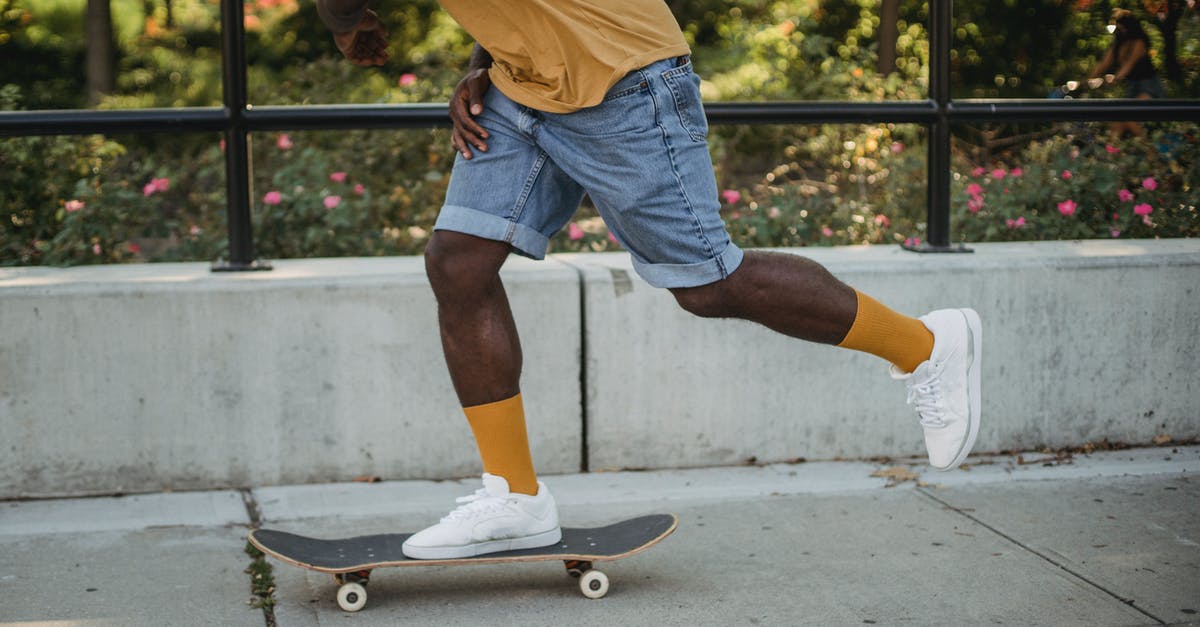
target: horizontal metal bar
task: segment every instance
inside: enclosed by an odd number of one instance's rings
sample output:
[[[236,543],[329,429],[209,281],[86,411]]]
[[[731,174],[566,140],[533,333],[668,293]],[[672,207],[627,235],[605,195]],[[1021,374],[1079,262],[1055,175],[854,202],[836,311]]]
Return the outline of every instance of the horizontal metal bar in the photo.
[[[10,111],[0,112],[0,136],[65,135],[175,132],[218,131],[224,129],[229,117],[224,109],[219,107],[95,110],[56,110]]]
[[[251,106],[246,110],[245,119],[251,131],[290,130],[392,128],[426,128],[442,126],[450,127],[448,106],[445,102],[396,105],[333,105],[311,106]]]
[[[957,123],[994,121],[1011,122],[1104,121],[1200,121],[1200,100],[1163,99],[1147,100],[1121,99],[1101,99],[1023,100],[1007,99],[1003,100],[956,100],[949,103],[947,112],[948,118]]]
[[[716,124],[776,124],[799,123],[928,123],[935,120],[938,113],[936,103],[926,100],[918,101],[868,102],[807,101],[793,102],[706,102],[704,107],[708,120]]]
[[[0,112],[0,136],[59,135],[218,131],[229,125],[231,116],[222,108],[202,108],[95,110],[53,110]],[[949,102],[945,115],[952,123],[993,122],[1108,121],[1129,120],[1149,121],[1200,120],[1200,100],[1048,100],[961,100]],[[934,102],[925,100],[872,103],[846,102],[711,102],[704,105],[709,121],[714,124],[910,123],[927,124],[937,120],[939,113]],[[448,107],[443,102],[399,105],[249,106],[243,119],[249,131],[379,128],[424,128],[449,126]]]

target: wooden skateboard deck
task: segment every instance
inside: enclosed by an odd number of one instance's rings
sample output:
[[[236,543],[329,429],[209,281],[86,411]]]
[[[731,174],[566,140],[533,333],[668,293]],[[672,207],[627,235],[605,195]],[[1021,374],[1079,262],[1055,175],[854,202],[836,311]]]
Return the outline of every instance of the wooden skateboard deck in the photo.
[[[411,534],[389,534],[362,536],[340,539],[318,539],[270,529],[256,529],[249,534],[249,541],[262,552],[283,562],[311,570],[333,574],[340,587],[337,595],[338,605],[347,611],[358,611],[366,602],[365,586],[374,568],[437,566],[562,560],[569,574],[580,579],[580,590],[591,599],[606,595],[609,585],[607,575],[592,568],[592,562],[618,560],[641,552],[661,541],[676,529],[679,520],[672,514],[655,514],[627,520],[599,528],[562,528],[561,542],[545,547],[501,552],[465,558],[417,560],[404,556],[401,549],[403,543]]]

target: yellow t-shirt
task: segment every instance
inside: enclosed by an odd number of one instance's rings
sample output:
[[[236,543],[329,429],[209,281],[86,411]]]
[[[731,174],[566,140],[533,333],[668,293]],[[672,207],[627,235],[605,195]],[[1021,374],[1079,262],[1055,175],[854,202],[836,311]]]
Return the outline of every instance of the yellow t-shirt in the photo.
[[[610,87],[629,72],[659,60],[688,54],[689,50],[678,24],[663,0],[438,0],[443,8],[493,57],[494,63],[488,74],[493,85],[514,101],[537,110],[555,113],[564,113],[599,104]]]

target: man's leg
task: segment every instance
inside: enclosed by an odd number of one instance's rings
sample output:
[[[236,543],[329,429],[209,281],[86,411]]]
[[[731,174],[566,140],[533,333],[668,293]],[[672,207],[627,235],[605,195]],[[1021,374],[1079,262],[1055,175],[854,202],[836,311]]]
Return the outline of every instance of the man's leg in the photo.
[[[533,495],[539,491],[530,453],[519,386],[522,358],[519,337],[499,271],[511,248],[509,244],[450,231],[435,231],[425,253],[427,273],[437,301],[439,326],[445,358],[456,392],[476,438],[485,472],[504,478],[513,492]]]
[[[547,488],[536,479],[529,448],[519,384],[522,358],[518,334],[499,272],[511,249],[511,244],[448,230],[435,230],[425,254],[427,273],[437,301],[440,333],[451,378],[473,432],[484,467],[483,489],[457,501],[462,504],[436,524],[411,536],[402,547],[407,556],[420,559],[453,559],[500,551],[540,547],[556,543],[561,538],[556,505]]]
[[[930,357],[934,343],[932,334],[919,320],[896,313],[840,281],[819,264],[797,255],[751,251],[746,253],[742,264],[724,280],[697,287],[671,289],[681,307],[699,316],[739,318],[757,322],[786,335],[814,342],[842,346],[874,354],[891,362],[903,372],[911,372]]]
[[[910,400],[920,416],[931,466],[944,471],[958,466],[970,452],[978,433],[981,408],[981,320],[972,309],[942,309],[916,319],[894,312],[868,296],[845,285],[817,263],[792,255],[747,252],[741,265],[725,279],[697,287],[671,289],[680,304],[690,312],[707,317],[731,317],[752,320],[793,337],[868,352],[892,362],[892,378],[906,382]]]

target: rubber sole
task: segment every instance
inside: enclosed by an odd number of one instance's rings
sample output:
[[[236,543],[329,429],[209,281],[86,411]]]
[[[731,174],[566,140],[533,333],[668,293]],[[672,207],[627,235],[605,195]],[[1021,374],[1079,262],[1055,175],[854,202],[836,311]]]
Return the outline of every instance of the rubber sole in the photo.
[[[470,557],[505,551],[536,548],[552,545],[561,540],[561,528],[556,528],[552,530],[538,534],[516,538],[495,540],[459,546],[413,547],[406,544],[402,548],[405,556],[414,559],[452,559]]]
[[[947,471],[958,467],[966,458],[973,448],[979,431],[981,412],[981,396],[982,328],[981,318],[975,310],[968,308],[958,309],[966,320],[968,327],[968,388],[967,392],[969,412],[968,421],[968,432],[964,444],[952,462],[947,466],[938,470]]]

